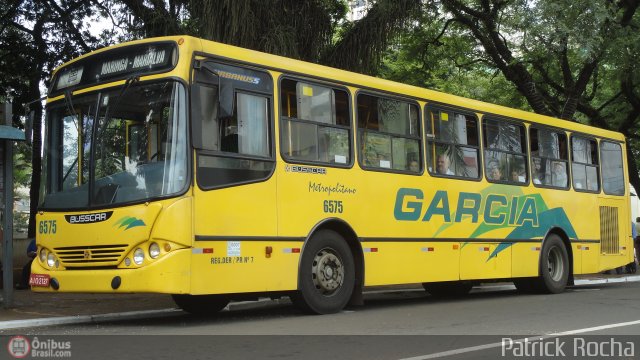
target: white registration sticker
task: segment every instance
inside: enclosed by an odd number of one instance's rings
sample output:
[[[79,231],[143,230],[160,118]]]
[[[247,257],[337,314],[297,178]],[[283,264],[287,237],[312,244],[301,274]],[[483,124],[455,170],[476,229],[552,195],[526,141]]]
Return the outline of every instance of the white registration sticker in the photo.
[[[241,256],[241,243],[238,241],[228,241],[227,244],[227,256],[231,257],[232,256]]]

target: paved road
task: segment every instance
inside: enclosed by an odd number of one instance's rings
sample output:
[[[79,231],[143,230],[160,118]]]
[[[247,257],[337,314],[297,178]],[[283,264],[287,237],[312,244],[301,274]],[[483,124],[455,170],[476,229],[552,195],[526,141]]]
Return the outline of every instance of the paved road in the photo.
[[[21,329],[20,333],[41,338],[74,335],[232,335],[236,336],[90,337],[70,337],[77,352],[105,347],[98,358],[114,358],[125,348],[136,359],[158,358],[158,354],[190,353],[193,358],[274,358],[372,358],[376,359],[477,358],[496,358],[504,348],[501,344],[504,338],[519,339],[529,338],[529,343],[570,342],[561,351],[567,352],[574,338],[589,335],[593,341],[621,342],[615,349],[626,350],[627,341],[634,342],[634,356],[640,355],[640,282],[575,287],[559,295],[523,295],[503,286],[487,287],[472,292],[469,296],[455,300],[437,300],[420,291],[405,291],[367,294],[365,306],[347,310],[335,315],[316,316],[302,315],[289,304],[279,304],[258,309],[222,312],[217,318],[204,319],[177,312],[161,318],[106,323]],[[513,346],[505,355],[513,355]]]

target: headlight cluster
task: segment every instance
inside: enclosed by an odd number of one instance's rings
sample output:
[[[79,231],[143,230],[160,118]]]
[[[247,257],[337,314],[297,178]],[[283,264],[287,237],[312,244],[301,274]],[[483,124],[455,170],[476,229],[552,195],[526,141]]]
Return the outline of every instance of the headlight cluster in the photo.
[[[60,264],[59,260],[57,258],[54,254],[55,253],[51,252],[45,248],[41,248],[39,251],[39,259],[41,263],[53,269],[54,268],[59,268]]]
[[[171,246],[169,243],[165,243],[163,247],[162,247],[156,242],[142,244],[134,250],[132,254],[124,259],[124,265],[128,267],[132,262],[137,266],[141,266],[147,258],[150,261],[154,260],[158,258],[163,254],[163,249],[165,253],[171,251]]]

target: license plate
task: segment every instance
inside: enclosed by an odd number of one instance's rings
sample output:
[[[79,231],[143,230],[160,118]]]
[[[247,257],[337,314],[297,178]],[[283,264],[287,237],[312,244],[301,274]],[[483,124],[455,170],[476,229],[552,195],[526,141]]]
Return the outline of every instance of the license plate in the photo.
[[[47,274],[32,274],[30,275],[29,284],[30,286],[39,287],[48,287],[50,283],[50,276]]]

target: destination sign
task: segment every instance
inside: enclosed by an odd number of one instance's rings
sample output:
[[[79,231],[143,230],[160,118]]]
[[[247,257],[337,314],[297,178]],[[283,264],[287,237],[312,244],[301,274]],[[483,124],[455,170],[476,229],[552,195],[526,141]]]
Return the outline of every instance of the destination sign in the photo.
[[[108,81],[114,81],[134,75],[144,75],[172,70],[177,61],[177,50],[175,42],[164,42],[127,46],[106,51],[80,60],[58,71],[52,83],[51,93],[58,93],[72,87],[77,88],[89,86]]]

